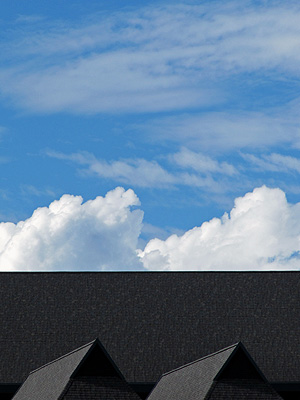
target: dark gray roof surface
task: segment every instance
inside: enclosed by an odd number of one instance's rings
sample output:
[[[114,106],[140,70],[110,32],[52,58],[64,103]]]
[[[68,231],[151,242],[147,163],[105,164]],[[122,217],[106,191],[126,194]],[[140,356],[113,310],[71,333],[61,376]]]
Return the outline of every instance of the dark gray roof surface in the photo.
[[[139,398],[135,392],[129,386],[97,338],[92,342],[73,351],[31,372],[30,374],[13,398],[15,400],[56,400],[60,399],[73,400],[89,399],[116,400],[138,400]],[[83,371],[93,375],[104,374],[99,376],[82,376]]]
[[[64,390],[68,383],[72,375],[80,363],[87,354],[93,345],[93,342],[57,359],[30,373],[30,374],[13,398],[13,400],[57,400]]]
[[[139,396],[132,390],[126,382],[117,377],[103,377],[85,376],[83,377],[79,377],[71,381],[70,385],[61,399],[64,400],[87,400],[85,399],[94,400],[140,400]]]
[[[147,400],[192,400],[194,399],[203,400],[211,387],[214,379],[218,373],[235,350],[238,345],[234,345],[220,351],[172,371],[163,375],[149,396]]]
[[[241,343],[239,343],[195,361],[163,375],[149,396],[147,400],[225,400],[236,399],[277,400],[282,399],[271,387],[247,351]]]
[[[156,382],[161,374],[239,341],[243,342],[269,381],[300,381],[300,272],[233,273],[229,272],[190,273],[0,273],[0,383],[22,383],[30,371],[98,337],[129,382]]]
[[[264,382],[253,380],[220,380],[214,385],[210,394],[205,400],[231,400],[236,399],[259,400],[282,400],[282,397],[268,384]]]

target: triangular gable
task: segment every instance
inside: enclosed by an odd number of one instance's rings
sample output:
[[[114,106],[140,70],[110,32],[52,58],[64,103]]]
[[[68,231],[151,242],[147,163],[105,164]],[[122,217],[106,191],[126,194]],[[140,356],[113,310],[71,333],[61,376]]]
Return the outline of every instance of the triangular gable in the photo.
[[[12,399],[15,400],[57,400],[62,394],[69,384],[71,379],[76,377],[85,375],[104,376],[114,377],[125,381],[123,376],[106,351],[98,339],[93,341],[31,372],[28,377]]]
[[[256,364],[244,346],[240,341],[216,376],[214,380],[227,379],[253,379],[262,381],[267,382],[265,377]]]
[[[231,385],[233,398],[239,398],[234,389],[239,393],[243,393],[249,391],[247,386],[255,384],[258,393],[262,388],[271,396],[270,399],[281,399],[271,388],[266,379],[253,360],[241,342],[236,344],[202,358],[163,375],[149,396],[147,400],[203,400],[208,398],[212,391],[217,395],[216,384],[218,389],[228,387],[228,381]]]
[[[125,380],[122,374],[101,343],[97,338],[91,347],[72,374],[70,378],[75,378],[79,376],[98,376],[107,377],[105,376],[113,377],[117,377]]]
[[[211,354],[193,362],[180,367],[163,375],[149,395],[148,400],[192,400],[196,399],[200,400],[204,399],[212,385],[215,377],[222,368],[230,356],[234,351],[238,344],[235,344],[219,351],[215,353]]]

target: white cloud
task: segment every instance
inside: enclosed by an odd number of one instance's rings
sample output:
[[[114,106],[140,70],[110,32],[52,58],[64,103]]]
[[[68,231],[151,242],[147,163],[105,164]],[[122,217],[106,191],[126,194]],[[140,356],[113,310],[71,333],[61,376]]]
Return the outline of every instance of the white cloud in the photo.
[[[231,175],[236,172],[233,166],[227,163],[220,163],[210,158],[197,153],[193,153],[185,149],[178,153],[165,157],[174,164],[167,169],[154,160],[149,161],[141,158],[127,159],[107,162],[101,159],[97,159],[94,155],[87,152],[75,153],[69,155],[51,151],[46,152],[48,156],[64,160],[69,160],[81,165],[87,165],[87,167],[80,170],[81,174],[95,175],[101,178],[107,178],[112,179],[118,182],[140,187],[157,188],[170,188],[173,186],[188,186],[204,188],[214,192],[224,191],[224,186],[216,181],[211,174],[217,172],[227,175]],[[190,173],[188,169],[196,170],[196,173]],[[178,165],[181,169],[178,172]]]
[[[80,165],[87,165],[86,169],[81,170],[81,173],[86,174],[92,174],[102,178],[109,178],[124,183],[141,187],[168,187],[176,182],[176,178],[162,167],[155,161],[150,161],[143,159],[128,159],[108,162],[104,160],[98,159],[92,154],[87,152],[75,153],[68,155],[51,151],[47,151],[48,156],[64,160],[69,160],[79,164]]]
[[[255,72],[262,76],[267,71],[274,77],[282,78],[286,74],[299,77],[300,46],[299,5],[292,2],[287,6],[268,3],[255,7],[250,2],[242,3],[234,1],[224,4],[216,1],[213,8],[210,1],[200,5],[178,5],[140,8],[131,12],[122,10],[110,16],[100,14],[85,20],[79,27],[56,22],[52,24],[45,22],[35,30],[22,28],[13,40],[7,39],[1,53],[10,60],[9,66],[4,66],[0,72],[1,90],[17,104],[30,110],[43,112],[64,111],[87,113],[108,112],[148,112],[173,110],[225,101],[225,93],[215,85],[216,79],[234,74]]]
[[[183,168],[189,168],[195,171],[205,173],[218,173],[232,176],[233,175],[238,173],[234,166],[226,162],[219,162],[206,155],[199,153],[194,152],[186,148],[182,148],[179,152],[174,154],[170,156],[171,160],[174,160],[176,164]]]
[[[21,184],[20,187],[21,194],[24,196],[35,196],[39,197],[44,196],[51,196],[52,198],[55,197],[55,192],[51,189],[50,188],[40,189],[34,186],[35,185]]]
[[[287,202],[284,192],[279,189],[270,189],[264,186],[235,200],[235,205],[229,216],[225,213],[221,219],[215,218],[203,224],[188,231],[182,236],[172,235],[166,240],[153,239],[149,241],[144,250],[139,252],[140,257],[145,267],[150,270],[267,270],[300,269],[300,203],[292,205]]]
[[[107,193],[105,197],[98,197],[83,203],[80,196],[65,195],[59,200],[53,202],[47,207],[36,209],[31,217],[16,224],[9,222],[0,222],[0,269],[4,271],[87,270],[206,270],[283,270],[300,269],[300,203],[292,205],[287,202],[284,192],[279,189],[271,189],[264,186],[235,200],[235,205],[229,216],[225,213],[221,219],[215,218],[182,234],[173,234],[165,240],[153,239],[147,243],[144,250],[136,250],[145,241],[141,238],[143,211],[136,209],[130,207],[139,205],[139,200],[132,190],[125,190],[119,187]],[[146,236],[159,234],[165,236],[166,232],[146,223],[145,228]]]
[[[257,156],[252,154],[243,154],[242,156],[246,161],[250,162],[254,165],[256,169],[261,170],[267,171],[286,172],[293,172],[300,173],[300,159],[295,157],[283,155],[275,153],[270,154],[265,154],[261,156]]]
[[[233,149],[252,148],[262,148],[275,146],[279,144],[291,144],[295,147],[299,146],[300,139],[299,132],[300,121],[298,112],[295,112],[294,105],[289,105],[280,109],[276,108],[268,110],[268,113],[254,112],[253,111],[243,112],[237,110],[233,113],[217,112],[212,112],[204,114],[189,115],[185,114],[148,120],[142,124],[133,126],[133,129],[148,135],[151,133],[152,140],[162,141],[161,138],[180,143],[184,142],[186,146],[197,150],[206,151],[226,152]]]
[[[8,271],[25,270],[103,270],[142,269],[141,264],[136,256],[136,249],[142,226],[143,212],[139,210],[130,210],[131,206],[139,205],[139,200],[132,190],[125,190],[119,187],[107,193],[105,197],[98,197],[83,203],[82,196],[63,195],[60,200],[52,202],[50,206],[36,209],[31,217],[16,224],[8,222],[0,222],[0,269]]]

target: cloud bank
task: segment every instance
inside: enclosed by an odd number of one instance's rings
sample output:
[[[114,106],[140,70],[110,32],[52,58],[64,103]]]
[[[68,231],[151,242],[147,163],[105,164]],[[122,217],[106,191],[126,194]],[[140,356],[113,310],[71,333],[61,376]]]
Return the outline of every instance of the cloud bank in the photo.
[[[63,195],[60,200],[54,201],[47,207],[36,209],[31,217],[18,223],[2,222],[0,226],[0,267],[1,271],[86,270],[138,270],[177,271],[194,270],[198,271],[215,270],[285,270],[300,269],[300,203],[290,205],[281,189],[272,189],[262,186],[235,200],[235,204],[229,215],[225,213],[222,218],[214,218],[188,231],[181,236],[172,235],[165,240],[156,238],[149,241],[143,250],[137,248],[142,229],[143,211],[131,208],[140,204],[135,193],[130,189],[126,191],[119,187],[107,193],[105,197],[100,196],[84,203],[81,196]]]
[[[109,270],[120,269],[125,266],[129,269],[138,269],[142,267],[136,256],[137,241],[142,227],[143,212],[139,210],[130,210],[132,206],[139,205],[139,200],[133,191],[119,187],[107,193],[105,197],[100,196],[84,203],[81,196],[64,195],[58,200],[53,202],[47,207],[36,209],[31,217],[16,224],[8,222],[0,223],[0,270],[5,271],[24,270],[28,271],[39,270]]]
[[[183,270],[197,270],[201,271],[208,270],[269,270],[300,269],[300,203],[292,205],[287,202],[284,192],[279,189],[270,189],[264,186],[235,200],[235,205],[228,216],[226,212],[221,219],[215,218],[203,224],[188,231],[182,236],[172,235],[167,240],[152,239],[139,254],[145,267],[150,270],[178,271]]]

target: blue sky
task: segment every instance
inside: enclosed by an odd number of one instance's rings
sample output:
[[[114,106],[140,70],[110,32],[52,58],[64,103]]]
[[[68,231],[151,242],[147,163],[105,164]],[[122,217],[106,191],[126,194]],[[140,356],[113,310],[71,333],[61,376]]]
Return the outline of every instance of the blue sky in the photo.
[[[0,268],[4,269],[199,269],[299,269],[300,232],[297,228],[300,166],[299,86],[300,44],[300,7],[297,2],[257,1],[205,1],[201,2],[133,1],[87,2],[79,1],[3,1],[0,6],[1,23],[0,52],[0,160],[1,166],[0,207]],[[84,208],[87,201],[92,202],[98,195],[103,199],[92,206]],[[116,234],[122,251],[115,255]],[[107,225],[111,218],[116,222],[113,232]],[[60,256],[53,261],[51,255],[56,247]],[[86,251],[95,256],[86,262]],[[76,212],[81,216],[73,227]],[[65,204],[56,208],[49,204]],[[73,242],[67,242],[74,232]]]

